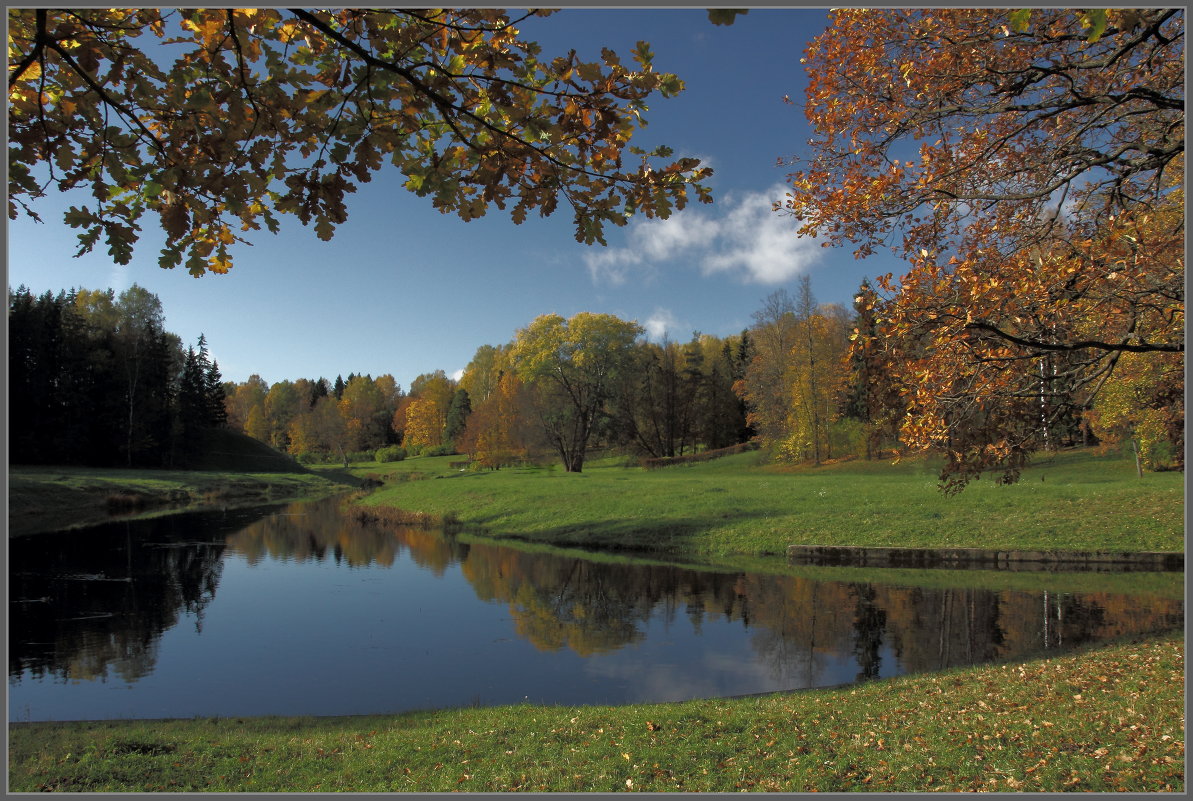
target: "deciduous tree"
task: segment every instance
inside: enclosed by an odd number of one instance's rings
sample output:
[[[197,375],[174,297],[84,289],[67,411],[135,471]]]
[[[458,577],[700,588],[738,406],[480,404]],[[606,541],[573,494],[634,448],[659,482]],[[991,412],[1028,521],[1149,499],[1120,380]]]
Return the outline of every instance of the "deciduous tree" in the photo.
[[[508,345],[483,345],[478,347],[472,359],[466,367],[460,381],[460,386],[468,391],[470,399],[476,403],[484,401],[496,387],[503,373],[509,370],[508,357]]]
[[[842,310],[834,305],[818,306],[812,293],[809,277],[803,276],[800,282],[793,342],[789,356],[787,434],[778,447],[779,456],[792,460],[811,460],[815,465],[833,456],[835,425],[840,417],[841,397],[846,381],[845,357],[848,348],[847,321]]]
[[[340,413],[337,402],[332,394],[320,398],[311,410],[298,416],[292,421],[289,433],[291,454],[299,455],[305,453],[338,453],[346,468],[348,464],[347,449],[347,427]]]
[[[551,12],[531,11],[514,18],[497,9],[380,10],[220,9],[82,9],[9,9],[9,215],[30,212],[47,187],[90,190],[95,202],[69,208],[64,222],[79,230],[80,254],[103,240],[116,263],[128,263],[146,217],[156,217],[167,237],[161,267],[185,266],[192,275],[231,269],[231,246],[262,225],[277,233],[279,214],[292,214],[326,240],[347,217],[346,196],[389,163],[405,175],[405,188],[467,221],[496,206],[521,223],[532,210],[549,216],[563,198],[573,209],[577,240],[602,243],[605,224],[624,225],[630,213],[664,218],[694,196],[711,200],[700,181],[711,173],[692,158],[666,162],[672,154],[665,146],[647,154],[628,145],[653,96],[672,97],[683,89],[679,77],[653,69],[651,48],[641,41],[626,62],[606,48],[599,62],[582,62],[574,52],[552,57],[520,33],[521,23]]]
[[[895,383],[896,367],[889,362],[885,343],[878,333],[878,325],[875,314],[879,299],[868,280],[863,280],[854,299],[854,314],[848,359],[848,373],[843,393],[841,410],[844,417],[860,424],[863,431],[864,457],[868,460],[877,457],[884,447],[894,447],[897,443],[899,424],[906,410],[903,394]]]
[[[268,394],[271,388],[259,374],[253,374],[244,382],[236,385],[235,390],[228,395],[226,402],[228,424],[235,430],[239,430],[248,433],[246,424],[252,409],[260,406],[264,415],[264,405]]]
[[[802,220],[801,233],[819,235],[827,246],[851,242],[862,256],[887,243],[911,263],[906,275],[878,279],[887,297],[878,305],[878,335],[888,343],[907,388],[908,410],[900,436],[913,448],[940,448],[948,458],[941,478],[954,490],[992,466],[1011,481],[1032,452],[1047,445],[1050,426],[1088,404],[1125,353],[1184,356],[1184,11],[1170,8],[1090,11],[884,10],[843,9],[833,12],[831,27],[808,46],[806,113],[815,130],[810,159],[797,159],[785,208]]]
[[[440,446],[444,440],[445,413],[435,399],[416,397],[406,406],[403,444],[409,449],[415,451]]]
[[[264,417],[268,431],[266,442],[278,450],[286,450],[289,446],[289,427],[294,418],[304,410],[304,405],[296,385],[287,379],[272,384],[264,400]]]
[[[747,405],[747,421],[763,444],[769,447],[781,441],[789,432],[790,395],[787,390],[790,385],[791,351],[795,341],[796,320],[794,303],[786,290],[777,290],[766,297],[761,308],[753,314],[754,324],[750,330],[750,340],[753,344],[752,354],[745,368],[744,375],[734,384],[734,389]]]
[[[466,454],[477,464],[488,469],[495,469],[512,464],[532,456],[538,445],[532,426],[533,412],[528,394],[529,390],[511,371],[502,375],[496,386],[469,416],[464,430],[457,441],[457,449]]]
[[[173,371],[166,361],[169,349],[164,328],[164,312],[157,296],[134,283],[130,288],[120,293],[116,300],[117,323],[114,342],[119,371],[123,379],[122,391],[126,416],[124,421],[125,457],[130,467],[138,458],[138,452],[158,450],[169,435],[170,383]]]
[[[1124,353],[1116,370],[1099,393],[1088,415],[1088,421],[1098,438],[1108,444],[1129,442],[1135,455],[1138,468],[1164,469],[1185,467],[1183,449],[1173,444],[1183,445],[1184,395],[1183,360],[1174,355],[1162,356]]]
[[[390,418],[392,414],[383,390],[368,376],[354,376],[348,382],[339,403],[339,410],[345,421],[350,449],[356,451],[374,450],[384,444]]]
[[[534,386],[537,392],[536,410],[540,423],[568,472],[581,472],[590,439],[607,415],[606,404],[616,386],[618,375],[628,364],[635,341],[644,331],[636,322],[622,320],[612,315],[581,312],[568,319],[555,314],[542,315],[517,333],[511,354],[518,376]]]

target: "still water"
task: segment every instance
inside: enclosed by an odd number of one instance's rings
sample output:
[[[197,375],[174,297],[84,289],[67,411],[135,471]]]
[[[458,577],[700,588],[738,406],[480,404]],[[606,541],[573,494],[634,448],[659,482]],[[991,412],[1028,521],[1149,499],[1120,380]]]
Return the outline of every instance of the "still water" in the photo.
[[[432,531],[366,524],[341,513],[334,499],[272,508],[187,514],[9,541],[9,717],[10,721],[215,716],[360,714],[528,701],[551,704],[615,704],[744,694],[838,684],[1065,649],[1124,634],[1170,630],[1184,625],[1180,594],[1148,592],[1146,575],[1117,591],[1059,592],[1044,577],[1033,591],[977,589],[965,579],[944,590],[887,583],[900,573],[820,568],[789,575],[752,574],[629,562],[607,562],[466,542]]]

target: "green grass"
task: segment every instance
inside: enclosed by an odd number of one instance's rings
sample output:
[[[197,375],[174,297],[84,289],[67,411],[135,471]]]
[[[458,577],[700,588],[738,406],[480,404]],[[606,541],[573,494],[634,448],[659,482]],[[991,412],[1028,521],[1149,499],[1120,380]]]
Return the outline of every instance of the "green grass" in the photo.
[[[961,495],[950,497],[939,492],[936,466],[922,459],[895,465],[885,462],[849,462],[817,468],[765,465],[757,453],[741,454],[706,463],[647,471],[610,459],[588,464],[582,474],[568,474],[559,469],[521,468],[462,473],[447,466],[460,457],[412,459],[390,465],[354,465],[353,474],[374,473],[388,484],[360,502],[367,506],[388,507],[458,521],[466,530],[496,538],[511,538],[560,546],[648,552],[719,560],[730,555],[780,555],[789,544],[924,547],[958,547],[1074,551],[1183,551],[1183,473],[1149,473],[1137,479],[1130,458],[1080,449],[1041,459],[1015,485],[999,486],[988,478],[972,483]]]
[[[224,719],[10,724],[10,791],[141,792],[164,791],[412,791],[811,791],[1184,791],[1184,639],[1175,635],[1138,643],[1119,643],[1053,658],[903,677],[843,688],[745,698],[621,706],[519,706],[360,717]]]
[[[277,501],[322,495],[343,491],[349,486],[343,477],[306,472],[250,473],[219,471],[123,469],[71,467],[9,467],[9,536],[97,524],[112,519],[113,512],[138,517],[200,508],[211,505],[229,506]]]
[[[1119,571],[1103,572],[1084,570],[1071,571],[940,568],[933,569],[878,567],[826,566],[790,563],[772,556],[754,556],[732,555],[706,561],[698,561],[672,556],[627,555],[616,551],[606,552],[536,543],[518,542],[517,551],[539,552],[605,564],[677,566],[693,570],[723,573],[727,571],[805,578],[816,581],[854,583],[876,583],[936,590],[964,588],[1000,592],[1005,591],[1079,593],[1105,593],[1162,599],[1183,599],[1187,596],[1184,572]],[[461,542],[509,546],[508,542],[464,532],[455,535]]]

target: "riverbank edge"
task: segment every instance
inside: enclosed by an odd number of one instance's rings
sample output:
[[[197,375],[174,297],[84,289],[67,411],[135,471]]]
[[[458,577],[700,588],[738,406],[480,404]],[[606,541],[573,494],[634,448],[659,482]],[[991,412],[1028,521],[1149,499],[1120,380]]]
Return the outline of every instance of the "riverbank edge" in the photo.
[[[326,497],[359,488],[361,480],[347,474],[309,473],[240,473],[225,471],[79,470],[68,467],[38,467],[10,466],[8,493],[8,537],[73,530],[116,521],[128,521],[216,509],[232,509]],[[71,479],[83,486],[71,486],[61,483]],[[44,502],[38,495],[50,496]]]
[[[1185,554],[1181,552],[1155,551],[1086,551],[953,548],[909,548],[885,546],[847,546],[789,545],[782,551],[740,552],[738,556],[778,558],[788,565],[813,564],[821,566],[930,569],[937,568],[988,568],[1019,571],[1102,570],[1181,572],[1185,570]],[[479,524],[463,522],[454,513],[438,514],[407,510],[387,504],[363,505],[357,501],[349,508],[363,522],[438,528],[456,534],[470,534],[492,541],[575,549],[575,543],[541,536],[527,537],[493,530]],[[703,564],[710,561],[699,554],[669,550],[645,551],[639,548],[619,548],[603,543],[600,552],[671,561],[678,558],[700,559]]]
[[[1185,555],[1179,552],[1077,551],[1015,550],[966,548],[908,548],[896,547],[789,545],[786,550],[787,560],[794,564],[812,562],[817,564],[837,566],[920,568],[978,567],[1025,570],[1087,569],[1140,570],[1181,572],[1185,570]]]
[[[9,791],[354,791],[358,792],[511,791],[729,791],[745,789],[795,791],[1058,790],[1175,791],[1184,790],[1184,634],[1173,632],[1082,647],[1070,652],[877,680],[840,688],[816,688],[741,698],[604,706],[516,705],[355,716],[256,717],[9,723]]]

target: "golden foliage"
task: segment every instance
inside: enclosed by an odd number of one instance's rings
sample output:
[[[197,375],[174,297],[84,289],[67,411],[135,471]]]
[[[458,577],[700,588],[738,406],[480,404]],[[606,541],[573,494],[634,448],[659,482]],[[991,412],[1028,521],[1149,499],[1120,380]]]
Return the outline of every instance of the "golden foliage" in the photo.
[[[513,20],[501,10],[72,9],[10,9],[8,16],[10,181],[8,214],[29,213],[48,187],[91,189],[96,203],[68,211],[63,221],[79,230],[80,253],[91,251],[102,238],[116,263],[129,263],[144,216],[156,216],[167,240],[158,263],[166,269],[183,265],[195,276],[232,268],[231,246],[263,226],[277,234],[280,214],[292,214],[326,240],[347,217],[346,196],[388,164],[403,172],[406,187],[442,211],[469,221],[496,205],[520,223],[530,211],[552,214],[563,192],[575,211],[577,240],[602,243],[605,224],[623,225],[631,213],[664,218],[694,197],[710,202],[709,190],[698,183],[712,173],[690,157],[670,161],[667,147],[641,154],[639,164],[622,166],[648,97],[676,95],[684,86],[676,76],[654,70],[644,42],[635,51],[633,68],[612,57],[600,63],[582,63],[574,52],[552,59],[522,37],[518,24],[551,12],[535,11]]]

